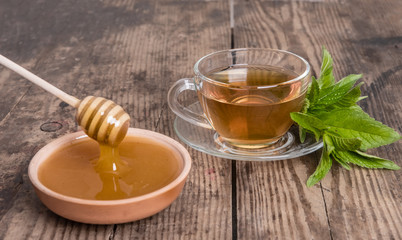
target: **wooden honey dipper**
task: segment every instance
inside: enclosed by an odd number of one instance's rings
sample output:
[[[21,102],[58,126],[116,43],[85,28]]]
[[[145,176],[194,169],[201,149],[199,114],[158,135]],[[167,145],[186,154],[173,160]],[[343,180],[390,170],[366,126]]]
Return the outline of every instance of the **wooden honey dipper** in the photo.
[[[83,99],[82,101],[64,92],[37,76],[15,63],[0,54],[0,64],[6,67],[32,82],[77,109],[76,119],[78,123],[88,136],[102,144],[106,144],[112,146],[117,146],[122,141],[126,134],[129,126],[130,117],[123,109],[122,107],[114,103],[113,101],[100,97],[89,96]]]

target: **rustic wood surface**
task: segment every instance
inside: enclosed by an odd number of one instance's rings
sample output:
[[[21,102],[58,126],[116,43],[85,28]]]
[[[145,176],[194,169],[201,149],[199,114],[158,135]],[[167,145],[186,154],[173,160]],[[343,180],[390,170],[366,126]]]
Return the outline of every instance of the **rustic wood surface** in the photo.
[[[402,132],[402,1],[398,0],[275,0],[219,0],[215,1],[179,0],[98,0],[76,1],[69,0],[15,1],[0,0],[0,53],[29,69],[58,87],[79,98],[92,95],[109,98],[122,105],[132,117],[132,126],[157,131],[178,140],[173,128],[174,115],[167,107],[166,97],[169,87],[178,79],[192,76],[192,65],[205,54],[222,49],[246,47],[261,47],[287,49],[304,57],[311,63],[314,72],[318,75],[321,58],[321,47],[325,46],[333,54],[336,78],[353,73],[364,73],[363,95],[370,96],[360,104],[371,116]],[[311,188],[306,187],[305,182],[318,163],[319,151],[299,158],[272,162],[251,162],[233,161],[210,156],[187,147],[193,159],[193,166],[188,180],[181,195],[171,206],[154,216],[131,223],[111,225],[88,225],[67,220],[56,215],[41,204],[34,193],[27,175],[28,162],[38,150],[53,139],[79,129],[73,118],[76,110],[8,70],[0,66],[0,239],[402,239],[402,171],[371,170],[355,167],[348,171],[336,164],[322,182]],[[402,143],[398,142],[372,151],[372,153],[395,161],[398,165],[402,165]]]

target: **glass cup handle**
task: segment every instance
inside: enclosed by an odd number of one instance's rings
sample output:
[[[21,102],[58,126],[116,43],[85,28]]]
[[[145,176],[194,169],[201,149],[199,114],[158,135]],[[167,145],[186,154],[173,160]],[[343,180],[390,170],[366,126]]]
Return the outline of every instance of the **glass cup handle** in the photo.
[[[199,113],[197,113],[179,103],[178,97],[182,91],[189,90],[196,91],[196,87],[194,83],[193,79],[188,78],[184,78],[175,82],[173,86],[170,89],[168,93],[168,102],[169,106],[174,113],[181,118],[194,125],[209,129],[213,129],[212,128],[205,116]]]

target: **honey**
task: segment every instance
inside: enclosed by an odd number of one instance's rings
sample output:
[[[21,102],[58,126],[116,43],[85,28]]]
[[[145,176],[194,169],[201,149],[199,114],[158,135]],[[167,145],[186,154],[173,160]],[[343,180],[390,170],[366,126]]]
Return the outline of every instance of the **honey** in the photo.
[[[56,192],[64,195],[83,199],[98,200],[110,200],[130,198],[143,195],[152,192],[165,186],[174,180],[179,175],[181,167],[181,163],[179,154],[171,151],[168,146],[147,138],[127,135],[117,148],[106,145],[100,145],[92,139],[85,137],[75,140],[67,146],[52,154],[38,169],[38,175],[40,182],[48,188]]]

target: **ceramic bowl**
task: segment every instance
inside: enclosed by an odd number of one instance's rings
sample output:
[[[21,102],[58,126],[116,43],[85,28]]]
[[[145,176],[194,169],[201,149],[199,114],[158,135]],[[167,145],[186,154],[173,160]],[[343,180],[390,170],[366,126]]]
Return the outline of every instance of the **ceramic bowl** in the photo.
[[[48,207],[53,212],[65,218],[79,222],[93,224],[112,224],[129,222],[145,218],[157,213],[169,206],[179,195],[184,185],[190,170],[191,164],[191,159],[187,150],[180,144],[176,141],[164,135],[154,132],[140,129],[130,128],[127,134],[151,139],[166,146],[173,152],[179,156],[179,175],[172,181],[163,187],[150,193],[136,197],[117,200],[89,200],[66,196],[51,190],[45,186],[39,181],[38,174],[38,170],[42,163],[53,153],[74,141],[87,136],[82,132],[78,132],[66,135],[53,141],[38,151],[29,164],[28,174],[37,195],[44,205]]]

